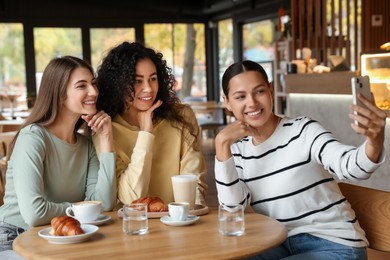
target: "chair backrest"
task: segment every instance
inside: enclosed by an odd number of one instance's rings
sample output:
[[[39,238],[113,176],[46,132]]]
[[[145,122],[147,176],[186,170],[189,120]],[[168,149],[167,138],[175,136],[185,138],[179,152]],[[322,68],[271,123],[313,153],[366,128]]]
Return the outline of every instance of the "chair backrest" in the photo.
[[[224,108],[220,105],[214,100],[210,100],[208,101],[204,101],[200,102],[194,101],[190,102],[186,102],[192,109],[194,112],[197,118],[199,119],[205,116],[209,119],[215,121],[213,122],[218,123],[225,126],[226,122],[226,117],[224,112]]]
[[[7,158],[10,144],[14,138],[17,132],[15,131],[11,131],[13,132],[6,132],[0,133],[0,205],[4,204],[3,203],[3,198],[5,190],[5,183],[6,181],[5,174],[7,167]]]
[[[185,103],[196,102],[203,102],[207,101],[207,97],[205,96],[187,96],[183,98],[183,102]]]
[[[210,100],[206,101],[188,101],[183,103],[187,104],[196,111],[198,111],[202,112],[206,111],[206,113],[211,111],[211,112],[215,111],[218,106],[216,101],[214,100]]]
[[[5,191],[5,173],[7,166],[7,157],[2,157],[0,160],[0,206],[3,205],[3,199]]]
[[[366,233],[366,236],[370,244],[369,248],[386,252],[390,252],[390,192],[378,190],[370,188],[344,183],[339,183],[339,186],[343,195],[347,198],[355,212],[360,225]]]

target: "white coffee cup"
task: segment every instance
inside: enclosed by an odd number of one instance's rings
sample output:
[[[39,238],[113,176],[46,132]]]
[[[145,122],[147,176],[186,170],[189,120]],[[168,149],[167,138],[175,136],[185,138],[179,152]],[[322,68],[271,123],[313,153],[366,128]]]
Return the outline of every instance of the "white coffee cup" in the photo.
[[[182,174],[180,175],[176,175],[171,177],[172,181],[172,185],[173,189],[174,197],[175,202],[188,202],[189,204],[189,210],[193,210],[195,207],[196,193],[197,179],[197,175],[193,174]]]
[[[81,223],[86,223],[94,221],[98,218],[101,212],[101,202],[99,201],[81,201],[83,202],[72,203],[72,206],[67,208],[66,210],[66,214],[71,217],[75,218]]]
[[[189,203],[187,202],[172,202],[168,204],[169,215],[173,221],[184,221],[187,219],[189,211]]]

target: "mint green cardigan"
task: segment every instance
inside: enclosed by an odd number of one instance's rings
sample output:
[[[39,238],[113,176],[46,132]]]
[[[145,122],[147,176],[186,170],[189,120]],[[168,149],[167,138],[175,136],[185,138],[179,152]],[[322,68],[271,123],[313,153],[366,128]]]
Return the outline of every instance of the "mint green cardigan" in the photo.
[[[4,203],[0,208],[0,220],[24,229],[31,227],[49,224],[53,217],[65,214],[65,210],[73,202],[85,200],[98,200],[102,202],[102,210],[107,211],[114,209],[116,201],[115,153],[101,153],[99,161],[90,138],[77,133],[77,140],[75,144],[69,144],[58,138],[44,127],[33,124],[22,129],[17,139],[13,152],[9,161],[6,176],[6,183]]]

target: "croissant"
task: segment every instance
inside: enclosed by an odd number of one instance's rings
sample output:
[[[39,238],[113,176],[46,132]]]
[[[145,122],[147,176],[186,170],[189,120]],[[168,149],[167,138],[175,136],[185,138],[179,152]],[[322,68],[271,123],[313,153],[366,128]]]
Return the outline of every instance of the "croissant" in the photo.
[[[131,203],[144,203],[148,205],[148,212],[161,212],[168,211],[168,206],[164,203],[162,199],[158,197],[142,197],[142,198],[135,200]]]
[[[84,234],[84,232],[81,228],[80,226],[80,222],[78,220],[68,216],[61,216],[57,217],[54,217],[51,221],[51,225],[52,229],[50,232],[50,234],[58,236],[67,236]]]

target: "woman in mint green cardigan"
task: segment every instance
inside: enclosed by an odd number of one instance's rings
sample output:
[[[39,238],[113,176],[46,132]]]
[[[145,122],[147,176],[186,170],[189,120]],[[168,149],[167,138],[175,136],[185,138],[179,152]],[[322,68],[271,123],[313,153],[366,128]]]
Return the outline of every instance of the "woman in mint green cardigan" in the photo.
[[[30,227],[49,224],[53,217],[65,214],[65,210],[74,202],[85,200],[98,200],[102,202],[102,207],[104,211],[112,210],[116,203],[115,153],[113,152],[111,118],[103,111],[98,112],[96,108],[96,102],[98,94],[93,69],[84,61],[75,57],[67,56],[53,59],[45,69],[36,102],[30,116],[26,120],[11,145],[6,177],[4,203],[0,210],[0,251],[11,249],[13,240],[22,232]],[[90,137],[91,132],[99,137],[100,141],[100,161],[99,161]],[[82,135],[79,127],[88,124]]]

